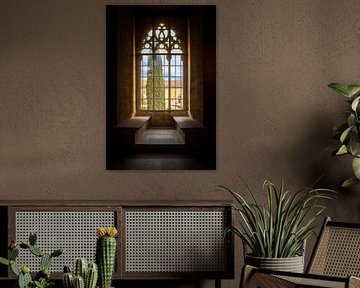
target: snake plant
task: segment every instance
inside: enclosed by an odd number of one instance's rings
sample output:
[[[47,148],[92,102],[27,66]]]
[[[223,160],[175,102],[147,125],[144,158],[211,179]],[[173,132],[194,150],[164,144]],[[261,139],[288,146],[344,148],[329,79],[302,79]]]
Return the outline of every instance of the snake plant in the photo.
[[[334,153],[336,156],[349,154],[352,158],[352,166],[354,177],[352,177],[343,182],[342,186],[345,187],[360,183],[360,110],[359,106],[360,98],[360,85],[346,85],[339,83],[332,83],[327,86],[332,89],[342,96],[346,97],[346,101],[350,104],[350,108],[347,112],[347,117],[346,122],[342,123],[338,125],[333,128],[337,133],[336,137],[339,141],[339,145]]]
[[[233,208],[237,211],[240,216],[239,227],[232,226],[225,229],[225,235],[231,232],[240,237],[245,245],[247,245],[251,251],[253,256],[271,258],[286,258],[301,255],[303,250],[303,245],[314,231],[318,217],[324,214],[326,207],[318,203],[319,200],[330,199],[335,191],[327,189],[304,188],[295,193],[285,190],[282,182],[280,189],[268,180],[264,181],[264,186],[267,196],[267,201],[266,205],[261,205],[255,197],[248,185],[241,179],[244,185],[245,190],[252,200],[248,202],[243,196],[231,189],[225,186],[219,185],[220,189],[228,192],[234,197],[235,201]]]

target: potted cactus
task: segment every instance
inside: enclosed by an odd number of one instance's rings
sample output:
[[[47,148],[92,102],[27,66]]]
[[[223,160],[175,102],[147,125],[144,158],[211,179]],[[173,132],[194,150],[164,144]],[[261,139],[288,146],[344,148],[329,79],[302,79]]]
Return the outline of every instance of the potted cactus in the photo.
[[[12,242],[8,252],[8,259],[0,257],[0,263],[5,265],[10,266],[11,271],[18,277],[18,288],[48,288],[53,286],[54,284],[50,279],[51,274],[49,269],[53,258],[59,256],[64,253],[63,249],[58,249],[51,253],[47,253],[43,252],[40,248],[36,246],[37,238],[36,233],[30,233],[29,239],[29,243],[19,242],[20,243]],[[40,263],[41,269],[35,276],[34,281],[31,276],[29,267],[25,265],[19,266],[16,260],[19,254],[19,249],[25,249],[37,257],[41,258]]]
[[[70,267],[66,266],[64,267],[63,280],[63,288],[95,288],[97,283],[98,275],[98,268],[96,263],[91,262],[89,263],[86,258],[79,258],[75,260],[73,272],[72,273]]]
[[[118,233],[117,229],[114,227],[101,227],[97,229],[97,237],[98,235],[96,250],[96,259],[99,270],[99,288],[111,288],[112,277],[114,269],[115,262],[116,256],[116,245],[117,247],[116,237]]]

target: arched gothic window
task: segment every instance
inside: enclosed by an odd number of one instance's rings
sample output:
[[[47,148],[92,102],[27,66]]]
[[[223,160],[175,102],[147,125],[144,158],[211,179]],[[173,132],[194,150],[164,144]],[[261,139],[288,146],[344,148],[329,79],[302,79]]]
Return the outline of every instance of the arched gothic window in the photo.
[[[177,31],[176,28],[171,25],[171,21],[163,21],[160,20],[152,22],[151,28],[144,28],[138,41],[137,50],[137,110],[152,111],[178,111],[187,109],[186,88],[186,62],[187,58],[186,51],[186,39],[181,30]]]

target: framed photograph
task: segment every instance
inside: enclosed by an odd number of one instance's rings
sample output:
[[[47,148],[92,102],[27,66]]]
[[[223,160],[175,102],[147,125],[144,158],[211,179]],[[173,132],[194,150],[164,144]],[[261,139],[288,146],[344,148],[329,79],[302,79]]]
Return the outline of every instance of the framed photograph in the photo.
[[[106,16],[106,74],[107,83],[106,92],[106,142],[106,168],[112,170],[216,170],[216,5],[107,5]]]

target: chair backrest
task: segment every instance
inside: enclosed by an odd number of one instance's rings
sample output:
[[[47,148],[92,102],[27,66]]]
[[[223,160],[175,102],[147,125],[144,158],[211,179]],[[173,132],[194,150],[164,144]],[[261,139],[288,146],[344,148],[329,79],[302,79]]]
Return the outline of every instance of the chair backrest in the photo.
[[[351,223],[335,222],[328,218],[326,218],[322,227],[318,240],[316,244],[307,269],[307,273],[322,275],[337,276],[353,276],[360,277],[360,224]]]

